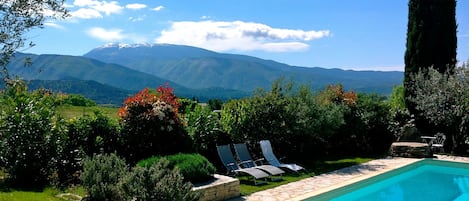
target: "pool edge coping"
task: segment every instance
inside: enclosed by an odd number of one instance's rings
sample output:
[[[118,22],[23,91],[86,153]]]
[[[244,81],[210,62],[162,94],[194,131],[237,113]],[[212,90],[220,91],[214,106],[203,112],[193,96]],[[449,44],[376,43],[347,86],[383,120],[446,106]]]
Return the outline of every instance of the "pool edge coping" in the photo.
[[[370,173],[369,174],[361,175],[355,177],[336,184],[316,190],[285,200],[288,201],[300,201],[332,191],[364,180],[395,170],[424,160],[429,160],[425,158],[420,158],[422,159],[413,159],[415,160],[410,159],[407,161],[403,161],[402,163],[393,165]],[[434,160],[447,161],[456,162],[469,163],[469,161],[459,160],[457,159],[459,158],[441,158],[441,159],[437,157],[430,160]],[[326,173],[324,174],[328,174],[330,173]]]

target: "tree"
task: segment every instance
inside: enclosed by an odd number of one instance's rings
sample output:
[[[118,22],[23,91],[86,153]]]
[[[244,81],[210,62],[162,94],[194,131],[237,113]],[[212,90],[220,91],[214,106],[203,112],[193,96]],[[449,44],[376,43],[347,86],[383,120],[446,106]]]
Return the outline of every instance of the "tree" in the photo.
[[[456,68],[453,73],[439,73],[435,68],[420,72],[410,78],[414,83],[412,90],[417,94],[411,99],[417,107],[416,108],[423,113],[419,116],[425,117],[430,122],[440,128],[449,139],[446,147],[449,147],[453,153],[465,154],[467,150],[467,145],[466,143],[469,139],[469,70],[466,63],[466,67]]]
[[[23,47],[29,40],[23,35],[34,28],[42,28],[44,21],[48,19],[53,19],[64,18],[68,15],[66,9],[62,6],[65,0],[0,0],[0,66],[2,69],[1,74],[4,79],[9,80],[9,75],[6,67],[14,53],[14,52]],[[28,46],[30,47],[34,46],[34,43],[30,42]]]
[[[457,39],[456,32],[457,26],[455,18],[456,0],[409,0],[409,9],[408,22],[407,39],[405,57],[405,75],[404,80],[406,103],[410,113],[416,115],[418,128],[428,127],[428,123],[421,121],[421,117],[417,116],[416,105],[410,99],[416,94],[411,89],[413,84],[410,80],[411,75],[423,69],[427,69],[431,67],[441,73],[448,72],[452,73],[456,64],[456,55]]]

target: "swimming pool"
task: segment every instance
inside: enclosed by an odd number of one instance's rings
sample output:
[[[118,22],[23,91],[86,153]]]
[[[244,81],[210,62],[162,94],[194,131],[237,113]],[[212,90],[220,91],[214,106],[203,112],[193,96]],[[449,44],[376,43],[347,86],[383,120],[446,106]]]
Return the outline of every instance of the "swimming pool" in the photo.
[[[365,180],[309,198],[303,201],[398,201],[469,201],[469,163],[461,163],[433,160],[423,160],[406,166]]]

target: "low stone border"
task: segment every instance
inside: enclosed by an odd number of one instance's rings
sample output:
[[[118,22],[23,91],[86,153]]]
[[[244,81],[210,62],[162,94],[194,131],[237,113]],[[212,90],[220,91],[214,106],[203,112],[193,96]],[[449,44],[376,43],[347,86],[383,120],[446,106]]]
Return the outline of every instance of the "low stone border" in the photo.
[[[399,157],[418,158],[431,157],[430,147],[429,147],[427,143],[409,142],[393,142],[391,146],[390,151],[390,155],[395,157]]]
[[[203,192],[203,196],[201,197],[200,201],[219,201],[237,197],[240,196],[240,186],[239,188],[240,183],[238,179],[222,175],[215,174],[213,180],[206,183],[199,184],[195,184],[194,191],[199,191]]]

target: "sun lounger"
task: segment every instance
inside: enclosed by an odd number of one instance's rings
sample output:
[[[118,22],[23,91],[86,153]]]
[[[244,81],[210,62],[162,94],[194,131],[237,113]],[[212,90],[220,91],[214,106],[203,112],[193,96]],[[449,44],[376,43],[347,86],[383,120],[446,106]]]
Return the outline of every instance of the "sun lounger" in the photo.
[[[266,177],[267,179],[270,175],[261,170],[254,168],[241,168],[234,158],[231,149],[229,145],[219,145],[221,146],[217,146],[217,151],[220,158],[222,162],[226,168],[228,174],[238,174],[242,173],[250,176],[254,178],[254,184],[256,185],[261,183],[265,183],[267,182]],[[265,181],[258,182],[257,179],[262,179]]]
[[[263,155],[266,161],[270,164],[277,167],[284,168],[290,170],[294,172],[298,172],[299,171],[304,170],[304,168],[296,164],[285,164],[279,161],[273,152],[270,141],[268,140],[263,140],[259,142],[262,150]]]
[[[240,161],[240,166],[244,167],[245,168],[255,168],[260,169],[268,173],[273,176],[280,176],[274,179],[277,179],[275,180],[282,179],[282,174],[285,173],[283,170],[277,167],[270,165],[263,165],[261,161],[265,159],[261,159],[254,161],[251,155],[248,150],[247,146],[243,143],[238,143],[240,144],[233,144],[236,154],[241,162]],[[261,165],[256,164],[257,161],[261,162]]]

